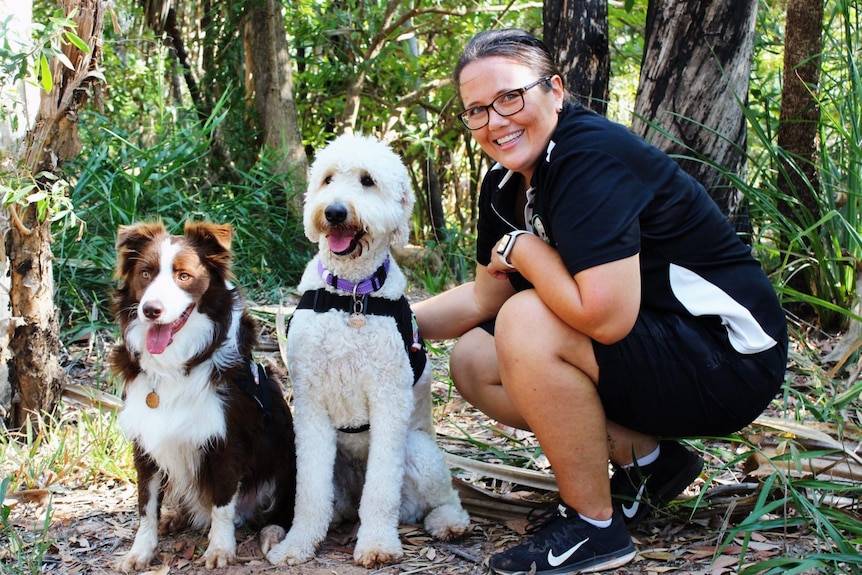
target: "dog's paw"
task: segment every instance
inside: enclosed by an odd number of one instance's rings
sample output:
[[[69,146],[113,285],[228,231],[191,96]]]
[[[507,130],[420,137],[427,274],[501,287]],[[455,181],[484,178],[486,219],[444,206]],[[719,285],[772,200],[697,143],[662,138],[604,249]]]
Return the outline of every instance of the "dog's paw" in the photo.
[[[457,538],[463,536],[470,526],[470,519],[468,513],[459,505],[448,504],[439,506],[428,513],[424,520],[424,526],[426,531],[433,537],[439,540],[445,541]]]
[[[236,554],[235,549],[228,549],[211,546],[207,548],[207,549],[202,558],[206,568],[210,570],[216,568],[223,568],[236,563]]]
[[[297,565],[311,560],[314,556],[315,550],[314,546],[302,545],[290,540],[289,536],[284,540],[270,548],[265,554],[267,560],[274,565]]]
[[[265,557],[270,550],[285,538],[286,532],[280,525],[272,524],[264,527],[259,534],[259,545],[262,553]]]
[[[401,546],[400,541],[396,536],[395,540],[385,543],[377,541],[370,545],[359,540],[354,551],[354,562],[369,569],[382,567],[397,562],[403,558],[403,550]]]
[[[114,566],[115,570],[125,573],[141,570],[148,568],[154,556],[154,552],[137,552],[133,549],[117,561]]]

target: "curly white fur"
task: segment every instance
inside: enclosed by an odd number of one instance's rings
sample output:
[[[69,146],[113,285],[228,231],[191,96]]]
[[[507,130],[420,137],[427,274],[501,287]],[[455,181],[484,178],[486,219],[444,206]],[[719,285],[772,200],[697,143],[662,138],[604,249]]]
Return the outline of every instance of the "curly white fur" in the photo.
[[[357,499],[360,524],[354,555],[355,563],[370,567],[391,563],[403,556],[397,528],[400,522],[424,521],[425,528],[435,538],[446,539],[462,535],[469,526],[469,518],[451,484],[451,477],[436,443],[431,413],[430,376],[428,364],[417,385],[394,318],[367,314],[363,327],[349,326],[347,311],[330,310],[320,314],[303,308],[294,312],[287,339],[287,359],[295,396],[294,419],[297,448],[297,491],[294,522],[285,539],[264,552],[273,564],[297,564],[311,559],[333,521],[355,517]],[[298,290],[335,289],[325,285],[318,272],[318,260],[337,277],[356,283],[369,276],[390,256],[390,244],[406,244],[413,201],[408,175],[399,157],[386,145],[370,137],[341,136],[320,152],[313,166],[304,211],[305,233],[319,247],[318,253],[306,268]],[[393,260],[383,287],[369,296],[397,300],[402,297],[407,281]],[[337,430],[367,424],[371,427],[364,433],[347,433]]]

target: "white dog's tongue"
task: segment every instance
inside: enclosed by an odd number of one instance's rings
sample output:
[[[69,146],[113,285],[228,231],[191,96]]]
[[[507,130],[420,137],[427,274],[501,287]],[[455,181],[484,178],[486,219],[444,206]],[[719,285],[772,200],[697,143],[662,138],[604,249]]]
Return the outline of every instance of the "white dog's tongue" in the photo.
[[[351,243],[354,239],[356,234],[355,230],[340,228],[333,228],[327,237],[330,250],[335,253],[340,253],[345,251],[349,248]]]
[[[173,324],[151,324],[147,331],[146,338],[146,346],[148,351],[152,354],[159,354],[163,353],[172,340],[173,330]]]

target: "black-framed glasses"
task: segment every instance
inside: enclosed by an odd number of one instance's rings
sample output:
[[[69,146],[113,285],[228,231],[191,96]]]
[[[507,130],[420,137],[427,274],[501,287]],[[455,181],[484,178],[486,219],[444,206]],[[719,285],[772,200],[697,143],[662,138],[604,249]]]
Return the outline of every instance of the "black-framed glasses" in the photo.
[[[490,104],[477,106],[472,107],[460,113],[459,117],[465,126],[470,130],[476,130],[488,125],[490,118],[488,109],[492,108],[501,116],[510,116],[522,111],[525,105],[524,93],[534,87],[542,83],[550,81],[552,77],[548,76],[539,79],[521,88],[515,89],[502,94],[495,98]]]

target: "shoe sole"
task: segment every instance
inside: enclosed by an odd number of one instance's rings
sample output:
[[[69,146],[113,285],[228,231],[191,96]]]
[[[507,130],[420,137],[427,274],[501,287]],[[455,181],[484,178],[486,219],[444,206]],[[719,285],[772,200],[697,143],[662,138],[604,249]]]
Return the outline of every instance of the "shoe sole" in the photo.
[[[518,570],[514,571],[498,570],[491,568],[491,572],[500,575],[571,575],[583,573],[594,573],[617,568],[627,564],[633,560],[636,554],[636,550],[632,547],[631,551],[622,556],[614,555],[603,561],[600,558],[594,558],[588,561],[589,565],[585,565],[586,561],[581,564],[566,565],[553,569],[541,571],[536,571],[532,568],[527,570]],[[595,563],[596,559],[598,559],[602,562]]]

